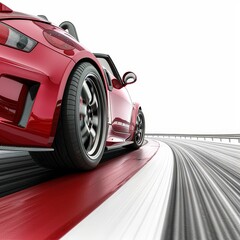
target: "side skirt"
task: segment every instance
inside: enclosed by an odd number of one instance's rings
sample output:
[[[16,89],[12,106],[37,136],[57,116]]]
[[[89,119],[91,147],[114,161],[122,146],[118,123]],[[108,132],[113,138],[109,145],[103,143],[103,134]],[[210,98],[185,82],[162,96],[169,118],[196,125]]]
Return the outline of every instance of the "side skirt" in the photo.
[[[133,141],[129,141],[127,142],[116,144],[115,144],[112,146],[106,146],[106,150],[112,150],[123,147],[128,145],[133,144]]]

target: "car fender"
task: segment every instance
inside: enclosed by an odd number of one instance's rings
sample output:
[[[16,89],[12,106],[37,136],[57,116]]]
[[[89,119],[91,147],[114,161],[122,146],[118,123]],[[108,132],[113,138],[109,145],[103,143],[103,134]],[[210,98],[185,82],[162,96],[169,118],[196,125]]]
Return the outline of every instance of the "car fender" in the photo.
[[[104,82],[104,85],[107,92],[107,81],[101,65],[95,56],[95,55],[90,52],[86,51],[87,50],[83,50],[78,52],[72,57],[72,60],[77,64],[78,64],[85,61],[89,62],[94,65],[94,66],[98,71]]]

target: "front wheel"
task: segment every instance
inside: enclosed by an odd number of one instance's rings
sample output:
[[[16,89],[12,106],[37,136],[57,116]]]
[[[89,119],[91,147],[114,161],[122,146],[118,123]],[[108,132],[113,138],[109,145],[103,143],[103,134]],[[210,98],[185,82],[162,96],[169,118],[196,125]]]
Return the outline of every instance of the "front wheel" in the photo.
[[[30,153],[33,158],[39,165],[50,168],[70,170],[88,170],[96,167],[101,159],[105,149],[106,138],[107,134],[107,102],[104,84],[96,68],[89,63],[85,62],[78,65],[70,76],[65,90],[59,122],[57,131],[53,145],[54,152],[34,152]]]
[[[141,109],[139,109],[136,121],[135,130],[133,138],[133,144],[131,146],[133,149],[137,149],[141,147],[144,141],[145,133],[145,120],[144,115]]]

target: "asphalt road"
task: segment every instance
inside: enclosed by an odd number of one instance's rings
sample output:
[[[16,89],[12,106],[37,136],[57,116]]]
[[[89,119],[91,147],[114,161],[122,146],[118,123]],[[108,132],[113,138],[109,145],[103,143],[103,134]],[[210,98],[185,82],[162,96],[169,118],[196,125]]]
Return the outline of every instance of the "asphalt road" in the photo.
[[[28,152],[18,151],[0,151],[0,198],[10,194],[44,182],[59,177],[63,176],[70,173],[64,173],[64,172],[47,169],[39,166],[34,162]],[[114,158],[130,152],[129,150],[123,149],[115,150],[106,152],[103,157],[102,162],[110,160]]]
[[[110,201],[103,206],[103,213],[98,216],[106,218],[106,212],[110,214],[109,220],[110,224],[105,224],[105,221],[98,221],[98,224],[86,224],[92,233],[93,227],[104,223],[99,228],[104,234],[102,240],[111,235],[119,237],[111,239],[137,239],[188,240],[240,240],[240,145],[236,145],[199,141],[187,140],[161,139],[159,150],[153,159],[117,192],[112,206],[115,212],[119,209],[119,214],[112,215],[113,211],[107,211]],[[19,190],[62,175],[63,174],[37,167],[27,153],[18,152],[16,153],[1,153],[0,158],[0,197]],[[123,154],[129,155],[123,149],[123,153],[117,151],[105,156],[105,161]],[[122,192],[125,194],[124,198],[120,197]],[[165,142],[170,148],[166,148]],[[142,152],[146,151],[144,146]],[[121,217],[116,220],[117,215]],[[95,239],[100,239],[100,235]],[[97,219],[92,217],[93,221]],[[130,202],[132,198],[134,202]],[[121,238],[124,234],[125,238]],[[130,190],[127,190],[128,185]]]
[[[162,235],[162,239],[167,240],[240,240],[240,145],[235,145],[196,141],[182,140],[160,139],[168,145],[173,150],[175,164],[170,198],[167,217],[165,221],[165,230]]]

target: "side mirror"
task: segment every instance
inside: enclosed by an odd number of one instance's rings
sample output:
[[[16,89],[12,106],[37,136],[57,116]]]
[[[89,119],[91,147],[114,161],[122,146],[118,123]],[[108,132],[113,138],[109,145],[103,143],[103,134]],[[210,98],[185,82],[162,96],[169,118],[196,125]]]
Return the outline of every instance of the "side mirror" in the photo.
[[[114,79],[113,78],[112,83],[113,87],[117,89],[120,89],[124,86],[118,81],[120,80]]]
[[[136,74],[135,74],[132,72],[126,72],[123,76],[122,81],[123,79],[124,86],[125,86],[129,84],[134,84],[132,83],[136,82],[137,78]]]

